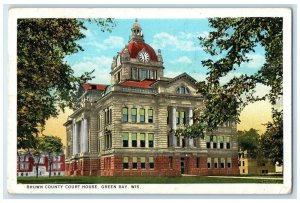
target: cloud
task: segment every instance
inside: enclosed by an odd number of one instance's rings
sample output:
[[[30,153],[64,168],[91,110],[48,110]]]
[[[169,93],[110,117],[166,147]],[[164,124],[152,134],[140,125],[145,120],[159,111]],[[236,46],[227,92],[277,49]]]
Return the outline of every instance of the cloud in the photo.
[[[179,64],[177,63],[184,64],[192,64],[192,60],[186,56],[183,56],[175,60],[170,61],[171,64]]]
[[[110,57],[102,56],[98,56],[100,57],[84,57],[82,62],[77,63],[73,65],[72,64],[72,68],[76,74],[76,75],[80,75],[84,73],[84,72],[88,72],[94,70],[96,71],[92,75],[96,77],[92,80],[88,82],[91,82],[105,84],[110,84],[110,68],[112,60]]]
[[[119,36],[109,36],[109,37],[105,39],[101,42],[100,43],[97,39],[91,38],[93,39],[89,41],[85,44],[92,46],[93,46],[99,49],[104,50],[113,49],[117,48],[120,49],[124,47],[125,45],[125,43],[124,38],[123,38]]]
[[[249,68],[260,69],[265,62],[265,58],[264,55],[258,54],[249,54],[247,57],[250,59],[252,59],[247,63],[242,64],[244,65],[244,66]]]
[[[153,37],[153,42],[150,44],[152,44],[154,48],[162,48],[167,47],[173,50],[187,51],[191,51],[202,50],[202,49],[200,45],[198,37],[206,34],[204,33],[206,32],[200,33],[189,33],[181,32],[177,35],[176,36],[166,32],[162,32],[157,34],[156,33]]]
[[[243,74],[241,73],[234,73],[230,72],[225,76],[220,78],[220,84],[223,85],[229,82],[232,78],[237,77],[239,77]]]

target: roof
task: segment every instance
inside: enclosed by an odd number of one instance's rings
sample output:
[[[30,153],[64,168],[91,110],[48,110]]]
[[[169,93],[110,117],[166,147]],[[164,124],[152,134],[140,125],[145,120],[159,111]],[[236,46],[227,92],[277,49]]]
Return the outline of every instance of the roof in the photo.
[[[185,72],[181,74],[168,81],[168,83],[171,83],[176,81],[182,78],[186,78],[194,84],[198,83],[197,82],[195,79],[186,73]]]
[[[128,44],[128,51],[131,58],[137,58],[138,53],[143,49],[145,49],[145,51],[147,51],[150,56],[150,60],[155,61],[157,61],[157,56],[153,48],[149,45],[147,43],[135,41],[133,41]]]
[[[104,91],[108,85],[99,84],[95,84],[85,83],[80,85],[84,88],[84,90],[88,91],[86,90],[95,90],[93,89]]]
[[[118,85],[132,87],[147,88],[151,88],[151,86],[157,81],[155,80],[146,79],[142,81],[136,81],[128,80],[121,83]]]

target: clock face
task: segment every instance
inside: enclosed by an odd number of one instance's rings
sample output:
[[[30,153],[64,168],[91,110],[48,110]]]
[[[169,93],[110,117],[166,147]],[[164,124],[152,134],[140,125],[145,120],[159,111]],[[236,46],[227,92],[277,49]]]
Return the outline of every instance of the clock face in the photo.
[[[139,60],[144,63],[149,62],[150,58],[149,54],[145,51],[143,49],[140,53],[139,51],[138,58]]]

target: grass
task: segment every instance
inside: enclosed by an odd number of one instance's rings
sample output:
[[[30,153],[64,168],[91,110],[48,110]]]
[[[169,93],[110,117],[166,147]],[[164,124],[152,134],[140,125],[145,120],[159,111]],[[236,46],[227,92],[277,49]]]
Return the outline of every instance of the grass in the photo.
[[[282,179],[269,179],[272,178],[282,178],[282,176],[277,177],[271,176],[270,177],[266,176],[258,176],[264,179],[256,179],[252,175],[245,179],[245,176],[234,178],[224,177],[210,177],[192,176],[170,177],[102,177],[82,176],[80,177],[37,177],[39,178],[33,177],[18,177],[16,181],[20,184],[105,184],[109,183],[114,184],[170,184],[201,183],[205,183],[203,184],[210,183],[259,183],[280,184],[284,183]]]

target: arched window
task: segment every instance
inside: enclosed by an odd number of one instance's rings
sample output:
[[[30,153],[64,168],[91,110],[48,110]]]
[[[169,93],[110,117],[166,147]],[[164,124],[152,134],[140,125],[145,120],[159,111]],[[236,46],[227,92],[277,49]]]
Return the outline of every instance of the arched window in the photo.
[[[190,90],[185,86],[182,86],[178,87],[176,92],[178,93],[176,94],[190,94]]]

